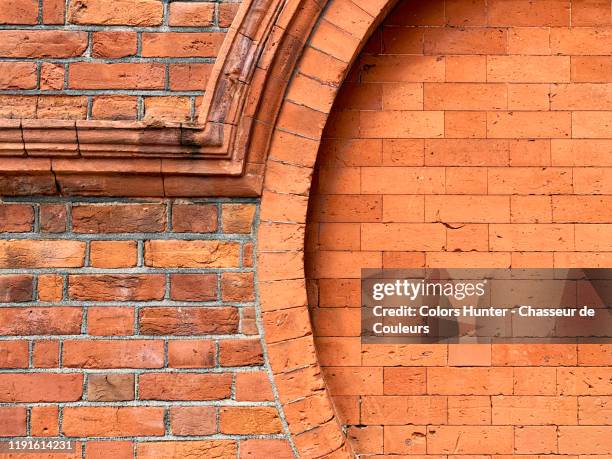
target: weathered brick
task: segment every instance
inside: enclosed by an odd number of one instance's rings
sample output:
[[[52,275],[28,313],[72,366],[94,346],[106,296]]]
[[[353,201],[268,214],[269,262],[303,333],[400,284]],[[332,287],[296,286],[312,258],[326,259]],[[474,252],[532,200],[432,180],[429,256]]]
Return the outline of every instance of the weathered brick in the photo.
[[[31,408],[30,423],[30,428],[32,436],[41,436],[46,437],[57,436],[59,433],[59,411],[57,406],[37,406]]]
[[[2,204],[0,207],[0,232],[27,232],[32,230],[34,219],[34,214],[32,206],[16,204]]]
[[[93,44],[92,53],[94,57],[101,58],[122,58],[136,54],[137,50],[137,34],[132,32],[106,32],[102,31],[93,33]]]
[[[78,233],[104,233],[157,232],[164,231],[166,227],[166,214],[164,205],[136,205],[83,205],[75,206],[72,210],[74,231]]]
[[[203,58],[216,56],[224,39],[224,34],[216,32],[167,32],[163,33],[142,33],[142,57],[199,57]]]
[[[62,431],[66,436],[85,437],[89,436],[100,437],[133,436],[159,436],[165,433],[164,419],[164,409],[160,407],[146,407],[124,406],[117,407],[95,406],[80,407],[64,407],[63,414]]]
[[[64,58],[80,56],[87,49],[87,33],[79,31],[45,30],[0,30],[0,57],[19,58]]]
[[[77,300],[92,301],[135,301],[160,300],[164,297],[165,291],[165,277],[160,274],[144,274],[140,275],[118,274],[112,274],[84,275],[76,274],[74,275],[69,275],[68,280],[69,285],[68,290],[69,297]]]
[[[132,335],[134,332],[134,312],[133,308],[125,307],[89,307],[88,312],[87,325],[89,334],[96,336],[113,336]]]
[[[134,375],[130,374],[91,374],[88,376],[87,389],[87,401],[128,401],[134,399]]]
[[[26,436],[26,408],[17,406],[10,407],[10,406],[0,407],[0,437],[7,437]]]
[[[70,0],[68,11],[68,21],[77,24],[116,25],[149,26],[161,25],[163,14],[163,6],[161,0],[118,0],[111,3],[101,0]]]
[[[0,3],[0,24],[36,24],[38,21],[38,2],[35,0],[2,0]]]
[[[193,335],[216,334],[229,334],[237,332],[239,318],[237,309],[232,307],[210,308],[189,307],[178,308],[158,307],[156,308],[145,308],[141,309],[139,324],[140,324],[140,333],[150,335]]]
[[[73,340],[64,341],[63,352],[63,365],[67,367],[82,368],[162,368],[164,357],[163,342],[150,340],[94,340],[85,342]]]
[[[239,266],[240,251],[240,246],[237,242],[208,240],[192,241],[170,240],[153,240],[145,242],[145,264],[152,267],[215,268],[227,268]]]
[[[146,373],[139,376],[139,396],[141,400],[217,400],[229,398],[231,395],[232,375],[224,373],[207,374],[187,373]]]
[[[22,402],[70,402],[80,400],[82,395],[83,375],[76,373],[2,373],[0,376],[0,401],[7,403]]]
[[[226,434],[269,434],[280,433],[282,430],[281,422],[275,407],[222,407],[220,410],[220,432]]]
[[[216,416],[216,408],[211,406],[193,407],[172,407],[170,410],[170,422],[171,430],[174,435],[187,436],[209,435],[217,433]]]
[[[82,309],[78,307],[40,307],[28,308],[21,307],[17,308],[0,308],[0,335],[50,335],[79,334],[81,329]]]

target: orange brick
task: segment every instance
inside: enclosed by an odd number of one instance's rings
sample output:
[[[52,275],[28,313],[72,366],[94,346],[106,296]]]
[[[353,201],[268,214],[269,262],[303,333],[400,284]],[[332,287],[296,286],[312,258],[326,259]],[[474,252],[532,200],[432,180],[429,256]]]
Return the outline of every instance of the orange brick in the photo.
[[[236,395],[235,393],[236,400],[243,401],[270,401],[274,399],[268,375],[264,372],[242,372],[236,374]]]
[[[361,235],[361,240],[362,250],[374,251],[381,250],[397,250],[401,251],[422,250],[440,250],[445,247],[446,239],[446,233],[443,225],[435,223],[430,224],[406,223],[390,223],[384,224],[370,223],[362,224]]]
[[[572,26],[586,26],[609,25],[611,24],[611,6],[607,1],[601,0],[574,0],[572,3],[572,16],[571,20]]]
[[[491,424],[491,398],[487,396],[448,396],[448,422],[452,425],[487,425]]]
[[[92,241],[90,245],[90,263],[92,267],[101,268],[124,268],[136,266],[137,260],[137,245],[135,241]]]
[[[511,425],[566,425],[575,423],[577,418],[577,401],[575,397],[528,396],[494,396],[492,399],[492,424]]]
[[[612,44],[612,31],[608,28],[586,27],[575,27],[571,28],[551,28],[551,50],[553,54],[568,55],[609,55],[609,51]]]
[[[446,422],[446,414],[447,408],[446,397],[436,396],[362,396],[361,415],[362,423],[367,424],[397,425],[414,424],[420,425],[427,424],[435,424]]]
[[[492,194],[552,194],[573,193],[571,169],[559,168],[517,168],[493,168],[488,170],[488,191]]]
[[[64,407],[63,414],[62,430],[65,435],[72,436],[91,436],[110,437],[126,435],[163,435],[165,430],[164,421],[164,409],[156,407],[113,407],[97,406],[95,407]]]
[[[444,189],[444,168],[377,167],[362,168],[362,194],[441,194]]]
[[[139,380],[140,389],[139,394],[141,400],[217,400],[229,398],[231,394],[232,375],[223,373],[209,373],[205,374],[193,373],[147,373],[140,375]]]
[[[469,82],[473,83],[478,82],[485,82],[487,78],[487,57],[479,55],[452,55],[450,56],[446,56],[446,65],[445,74],[447,82]],[[461,0],[460,4],[466,4]]]
[[[421,138],[425,137],[429,138],[442,137],[444,130],[444,113],[440,111],[417,111],[387,112],[365,111],[360,113],[360,136],[365,137],[406,138]]]
[[[477,223],[501,223],[510,221],[510,201],[508,197],[500,196],[425,196],[425,220],[431,222],[448,222]]]
[[[574,222],[591,223],[604,223],[612,221],[612,199],[607,196],[552,196],[552,202],[553,218],[555,222],[564,223]]]
[[[214,3],[201,3],[179,2],[174,2],[170,5],[169,26],[176,26],[208,27],[212,25],[214,20],[215,8]]]
[[[424,54],[505,54],[507,49],[507,34],[502,30],[490,28],[467,28],[463,29],[459,28],[430,28],[425,31],[424,38]]]
[[[28,402],[32,403],[41,402],[70,402],[80,400],[82,396],[83,382],[83,375],[75,373],[39,373],[3,373],[0,377],[0,383],[1,393],[0,400],[3,402]]]
[[[452,395],[481,395],[512,394],[513,387],[512,370],[504,368],[428,368],[427,373],[427,385],[429,394]]]
[[[183,407],[174,407],[170,408],[170,425],[173,434],[182,436],[203,435],[209,435],[217,433],[216,416],[216,408],[211,406],[188,406]]]
[[[490,249],[493,251],[535,251],[560,250],[558,251],[571,250],[574,248],[574,233],[572,225],[564,225],[542,224],[538,225],[524,224],[498,225],[490,225]]]
[[[88,332],[90,335],[107,336],[115,336],[130,335],[134,334],[134,312],[133,308],[119,307],[93,307],[88,310]]]
[[[447,0],[445,3],[445,11],[447,24],[454,26],[483,26],[487,24],[487,6],[485,0],[480,0],[468,2],[461,0]]]
[[[100,96],[94,98],[92,106],[92,115],[95,119],[126,120],[134,120],[137,116],[137,98],[129,96]]]
[[[546,27],[514,27],[508,30],[508,50],[509,54],[526,55],[551,55],[550,42],[550,29]]]
[[[356,368],[350,367],[328,367],[324,369],[325,380],[332,395],[383,395],[383,369],[379,367],[360,367]]]
[[[450,111],[445,113],[445,136],[447,139],[456,138],[482,138],[486,137],[487,121],[487,116],[485,112],[465,111]]]
[[[560,426],[558,433],[558,439],[559,453],[564,454],[610,454],[612,447],[610,444],[610,437],[612,433],[612,426]]]
[[[4,437],[25,436],[26,434],[26,417],[27,415],[25,407],[12,406],[0,407],[0,413],[2,416],[0,422],[0,436]]]
[[[137,34],[132,32],[95,32],[93,35],[93,44],[92,53],[94,57],[101,58],[120,58],[130,56],[136,54],[137,50]]]
[[[424,110],[497,110],[507,108],[507,93],[506,86],[501,84],[448,83],[426,83],[424,86]]]
[[[450,167],[446,169],[446,192],[449,194],[487,194],[487,169],[483,167]]]
[[[554,426],[517,426],[515,429],[515,453],[526,454],[548,454],[557,452],[557,428]]]
[[[428,454],[440,454],[513,454],[513,427],[509,426],[429,426],[427,430],[427,438]]]
[[[512,223],[553,223],[552,212],[551,196],[511,196],[511,219]],[[557,222],[556,218],[554,221]]]
[[[557,344],[547,345],[542,344],[535,346],[527,344],[493,344],[493,364],[507,366],[553,366],[574,365],[576,362],[576,345],[561,345]]]
[[[426,370],[422,368],[412,368],[388,367],[384,369],[384,395],[422,395],[426,394]]]
[[[72,340],[64,341],[63,354],[63,365],[67,367],[100,368],[159,368],[163,366],[163,342],[150,340],[132,340],[128,341],[108,340],[100,340],[85,342]]]
[[[387,195],[383,197],[383,214],[382,221],[387,222],[424,222],[424,212],[425,208],[423,196],[407,195]]]
[[[44,437],[57,436],[59,433],[59,423],[58,406],[37,406],[31,408],[30,423],[31,436],[40,436]]]
[[[267,434],[280,433],[282,429],[281,423],[276,408],[272,407],[222,407],[220,410],[220,432],[226,434]]]
[[[537,2],[531,2],[527,0],[493,0],[488,4],[488,24],[495,27],[502,26],[568,26],[570,23],[570,18],[571,2],[562,0],[545,0]]]
[[[572,137],[577,138],[598,138],[607,139],[612,138],[611,130],[612,124],[612,113],[605,111],[581,111],[572,113]]]
[[[556,367],[516,367],[514,370],[514,395],[556,395]]]
[[[60,346],[59,341],[35,341],[32,354],[32,361],[34,366],[38,368],[53,368],[59,366],[60,354]]]
[[[487,112],[487,135],[491,138],[566,138],[572,136],[572,131],[576,133],[577,126],[572,124],[572,114],[569,112]]]
[[[162,89],[165,81],[165,70],[163,65],[152,63],[104,63],[78,62],[70,65],[69,76],[69,87],[73,89]]]
[[[168,342],[168,366],[175,368],[208,368],[214,366],[216,353],[215,349],[214,342],[210,340],[173,340]]]
[[[571,79],[575,82],[590,82],[597,83],[612,82],[612,56],[572,56],[571,61]]]
[[[487,81],[492,82],[533,83],[570,82],[570,62],[569,57],[557,56],[489,56],[487,59]]]
[[[508,86],[508,109],[513,110],[540,110],[545,111],[549,109],[551,97],[550,92],[550,86],[546,84],[512,84]]]

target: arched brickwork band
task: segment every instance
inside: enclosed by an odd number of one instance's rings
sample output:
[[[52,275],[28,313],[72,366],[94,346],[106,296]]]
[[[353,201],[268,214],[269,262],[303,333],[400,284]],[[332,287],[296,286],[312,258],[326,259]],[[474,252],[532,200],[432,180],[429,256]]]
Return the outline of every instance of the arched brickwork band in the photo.
[[[260,297],[268,355],[279,395],[296,448],[302,458],[335,457],[353,457],[353,453],[334,411],[332,401],[326,389],[317,358],[309,315],[304,270],[304,235],[311,180],[321,137],[336,95],[354,60],[374,29],[396,2],[392,0],[330,0],[315,22],[304,21],[300,26],[311,27],[312,32],[287,88],[273,132],[266,165],[258,240],[258,269]]]

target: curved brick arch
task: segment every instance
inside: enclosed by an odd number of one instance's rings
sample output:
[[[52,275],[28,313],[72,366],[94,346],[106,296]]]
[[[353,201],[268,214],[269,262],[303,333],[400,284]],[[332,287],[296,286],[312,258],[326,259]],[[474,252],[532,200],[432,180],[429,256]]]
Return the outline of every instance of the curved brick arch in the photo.
[[[355,58],[376,27],[398,0],[330,0],[319,17],[311,26],[312,33],[290,81],[274,129],[266,164],[259,233],[258,260],[260,297],[268,356],[279,395],[296,449],[303,458],[328,457],[353,457],[352,450],[338,420],[321,372],[312,335],[312,327],[309,316],[304,267],[304,242],[306,218],[312,175],[322,134],[336,95]]]

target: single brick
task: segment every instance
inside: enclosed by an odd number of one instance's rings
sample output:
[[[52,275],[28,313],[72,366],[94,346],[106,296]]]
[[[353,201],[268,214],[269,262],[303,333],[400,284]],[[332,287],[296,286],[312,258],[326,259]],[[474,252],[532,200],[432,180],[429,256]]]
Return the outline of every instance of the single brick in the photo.
[[[59,275],[51,274],[38,275],[38,297],[39,301],[50,302],[54,302],[61,301],[63,297],[64,283],[64,277]]]
[[[39,436],[46,437],[57,436],[59,433],[59,411],[57,406],[36,406],[31,408],[30,423],[31,436]]]
[[[155,204],[131,204],[127,205],[81,205],[73,207],[73,230],[78,233],[121,233],[144,232],[160,232],[166,230],[166,210],[165,205]]]
[[[3,407],[0,407],[0,437],[7,437],[26,436],[26,408],[18,406],[7,406]]]
[[[218,278],[217,274],[171,274],[170,279],[170,298],[179,301],[213,301],[217,299],[218,295],[218,290],[217,286]]]
[[[0,335],[61,335],[80,334],[82,318],[82,309],[79,307],[41,307],[27,308],[22,307],[18,308],[0,308]]]
[[[169,26],[209,27],[213,24],[215,11],[215,4],[207,2],[205,3],[178,2],[174,2],[170,5]]]
[[[0,204],[0,232],[27,232],[32,230],[34,219],[34,212],[32,206],[16,204]]]
[[[69,297],[76,300],[93,301],[136,301],[159,300],[163,299],[165,292],[165,276],[162,274],[141,274],[135,275],[123,274],[75,275],[68,276],[69,290]]]
[[[67,215],[66,206],[59,204],[49,204],[47,205],[41,205],[40,210],[40,227],[42,232],[55,233],[61,233],[66,231]]]
[[[239,339],[235,340],[220,340],[219,351],[220,362],[221,366],[252,366],[264,364],[262,347],[259,339]]]
[[[168,344],[168,366],[175,368],[209,368],[215,366],[215,360],[216,348],[215,343],[211,340],[171,340]]]
[[[280,433],[282,429],[281,422],[275,407],[222,407],[220,410],[220,432],[226,434],[269,434]]]
[[[87,385],[87,401],[128,401],[134,399],[134,374],[89,374]]]
[[[142,308],[140,314],[140,333],[148,335],[179,335],[230,334],[237,332],[239,319],[237,309],[232,307],[210,308],[201,308],[197,307],[181,308],[158,307],[156,308]]]
[[[150,340],[113,340],[79,341],[69,340],[64,342],[63,353],[63,363],[64,367],[81,368],[162,368],[164,357],[163,342]]]
[[[33,297],[33,277],[30,275],[2,275],[0,278],[0,302],[8,303],[15,302],[25,302],[32,301]]]
[[[0,376],[0,401],[12,403],[17,402],[28,402],[32,403],[43,402],[71,402],[80,400],[82,395],[83,374],[74,373],[2,373]]]
[[[139,376],[139,395],[141,400],[220,400],[228,398],[231,396],[232,375],[224,373],[210,373],[206,374],[190,373],[146,373]]]
[[[134,309],[130,307],[90,307],[88,310],[88,318],[87,322],[88,334],[96,336],[117,336],[132,335],[134,332]]]
[[[59,240],[2,240],[0,243],[0,268],[58,268],[79,267],[83,266],[85,255],[85,243],[77,241]]]
[[[211,406],[204,406],[182,407],[179,406],[170,408],[170,422],[171,430],[174,435],[185,436],[211,435],[217,433],[216,416],[216,408]]]
[[[62,431],[65,436],[84,437],[92,436],[99,437],[135,436],[156,436],[163,435],[165,431],[164,420],[164,408],[158,407],[147,407],[125,406],[118,407],[96,406],[64,407],[63,412]]]
[[[0,0],[0,24],[27,24],[32,25],[38,23],[38,4],[37,0]]]
[[[86,32],[74,31],[50,30],[0,30],[0,57],[19,58],[64,58],[80,56],[87,49],[88,35]]]
[[[174,232],[204,233],[215,232],[217,229],[217,206],[209,204],[174,204],[172,211],[172,227]]]
[[[219,51],[225,35],[224,33],[214,32],[187,32],[179,33],[175,32],[153,33],[146,32],[142,34],[142,56],[145,57],[215,57]]]
[[[136,54],[137,50],[137,34],[133,32],[108,32],[102,31],[93,33],[93,47],[92,51],[93,57],[100,58],[120,58],[130,56]]]
[[[166,267],[201,268],[225,268],[238,267],[240,260],[240,247],[239,243],[227,241],[202,240],[198,241],[166,240],[153,240],[145,242],[145,265],[162,268]]]
[[[27,368],[29,364],[28,361],[29,360],[28,355],[29,352],[28,347],[28,342],[24,340],[14,341],[4,341],[0,341],[0,368]]]
[[[221,277],[222,301],[230,301],[249,302],[254,301],[255,298],[254,273],[223,273]]]
[[[59,366],[60,350],[60,345],[59,341],[48,340],[44,341],[37,340],[34,343],[32,355],[32,361],[35,368],[55,368]]]
[[[0,62],[0,89],[7,90],[19,90],[36,89],[37,84],[36,79],[36,67],[35,63],[17,62]]]
[[[116,0],[110,3],[104,0],[70,0],[68,12],[68,21],[75,24],[114,25],[149,26],[159,25],[162,23],[163,11],[163,6],[161,0]]]
[[[138,103],[137,98],[132,96],[100,96],[98,97],[94,97],[92,107],[92,116],[96,119],[123,120],[133,120],[137,118]]]
[[[92,241],[90,244],[90,263],[92,267],[101,268],[127,268],[136,266],[137,262],[137,245],[136,241]]]

